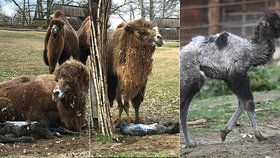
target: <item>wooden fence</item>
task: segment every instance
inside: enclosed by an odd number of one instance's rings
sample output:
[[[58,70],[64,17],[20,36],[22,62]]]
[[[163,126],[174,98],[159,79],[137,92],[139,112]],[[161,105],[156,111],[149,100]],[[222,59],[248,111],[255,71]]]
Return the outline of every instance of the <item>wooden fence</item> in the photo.
[[[264,14],[265,11],[269,10],[280,11],[280,0],[187,0],[181,1],[180,22],[181,25],[180,30],[180,35],[181,45],[184,45],[188,43],[192,37],[199,35],[205,35],[214,34],[223,31],[228,31],[241,36],[246,37],[250,37],[252,33],[253,27],[255,26],[257,19]]]

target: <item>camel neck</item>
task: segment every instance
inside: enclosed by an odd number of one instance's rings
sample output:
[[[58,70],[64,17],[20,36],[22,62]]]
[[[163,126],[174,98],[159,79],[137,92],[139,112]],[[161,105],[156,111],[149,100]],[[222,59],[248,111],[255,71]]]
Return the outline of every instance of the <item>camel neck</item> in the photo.
[[[255,29],[254,36],[253,36],[251,41],[252,45],[252,49],[251,53],[252,57],[250,62],[250,66],[256,67],[256,66],[268,64],[266,63],[271,59],[273,54],[275,51],[275,39],[271,38],[261,30],[259,26],[258,25]]]

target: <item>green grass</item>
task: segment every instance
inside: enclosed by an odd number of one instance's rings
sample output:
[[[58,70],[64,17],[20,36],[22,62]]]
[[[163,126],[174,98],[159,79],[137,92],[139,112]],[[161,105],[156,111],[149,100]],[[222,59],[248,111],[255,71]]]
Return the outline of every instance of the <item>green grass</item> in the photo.
[[[92,137],[92,142],[113,142],[113,138],[110,137],[106,135],[98,134],[94,134]]]
[[[27,40],[34,39],[39,40],[44,39],[45,35],[45,32],[28,31],[14,31],[0,30],[1,39],[2,38],[10,38],[25,39],[29,39]]]
[[[179,48],[180,47],[180,43],[178,41],[166,40],[168,41],[164,41],[164,43],[163,47],[172,48]]]
[[[1,58],[0,67],[1,68],[0,75],[0,81],[2,81],[12,77],[23,75],[37,75],[41,74],[48,73],[48,68],[44,65],[42,56],[43,52],[44,35],[42,32],[24,31],[25,32],[19,31],[12,31],[0,30],[0,60]]]
[[[226,125],[229,120],[233,114],[235,110],[237,105],[225,104],[225,105],[213,107],[212,108],[202,107],[204,108],[195,109],[189,112],[188,119],[189,120],[206,119],[208,123],[205,125],[196,126],[195,128],[190,128],[191,133],[202,132],[219,131],[225,128]],[[280,115],[280,99],[276,99],[276,100],[264,103],[258,104],[256,104],[256,109],[260,109],[260,110],[256,112],[257,120],[258,123],[265,123],[262,121],[262,117],[264,117],[272,115],[279,117]],[[243,122],[244,123],[248,123],[248,119],[246,113],[243,113],[239,119],[239,121]]]

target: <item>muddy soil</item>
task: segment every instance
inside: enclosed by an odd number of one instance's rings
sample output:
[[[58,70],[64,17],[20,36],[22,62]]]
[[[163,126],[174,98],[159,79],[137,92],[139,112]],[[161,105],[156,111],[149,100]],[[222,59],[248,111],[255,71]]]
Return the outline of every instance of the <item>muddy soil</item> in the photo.
[[[178,154],[179,148],[179,134],[171,134],[173,135],[165,134],[160,134],[162,135],[142,136],[120,136],[112,142],[108,143],[102,142],[95,143],[97,142],[92,142],[91,146],[90,147],[91,155],[92,157],[105,156],[135,157],[152,156],[150,157],[158,156],[163,157],[161,156],[168,157],[177,157],[180,155]]]
[[[5,157],[3,156],[12,157],[89,157],[89,141],[88,132],[84,132],[81,136],[63,136],[62,138],[44,139],[37,140],[35,143],[24,143],[4,144],[0,144],[0,157]]]
[[[199,145],[194,148],[184,148],[185,141],[182,135],[180,135],[180,157],[204,157],[208,158],[217,157],[221,158],[236,157],[258,158],[261,157],[280,157],[280,114],[276,114],[278,115],[257,117],[257,120],[262,120],[262,123],[258,124],[260,130],[264,136],[270,138],[266,141],[260,142],[256,140],[252,131],[251,127],[248,122],[241,122],[241,126],[235,126],[229,134],[224,142],[221,141],[219,132],[191,133],[191,138]],[[273,92],[259,93],[255,94],[255,98],[257,102],[265,102],[269,100],[274,100],[280,98],[279,91],[271,91]],[[233,102],[234,96],[227,98],[228,102]],[[217,105],[219,98],[212,102]],[[208,104],[210,107],[215,105]],[[220,102],[221,104],[225,104],[225,102]],[[221,97],[220,100],[224,100]],[[233,104],[236,106],[237,103]],[[190,128],[195,128],[194,126]]]
[[[260,129],[264,136],[269,137],[268,141],[260,142],[256,140],[252,131],[250,125],[247,125],[239,127],[235,127],[231,133],[229,133],[225,142],[222,142],[220,138],[219,132],[210,132],[198,134],[193,134],[191,135],[194,141],[198,143],[197,147],[189,149],[182,147],[184,144],[183,138],[181,135],[181,143],[180,156],[183,157],[220,157],[218,158],[225,157],[264,157],[280,157],[280,126],[279,121],[280,121],[279,117],[271,118],[267,117],[262,119],[266,119],[266,125],[260,125]]]

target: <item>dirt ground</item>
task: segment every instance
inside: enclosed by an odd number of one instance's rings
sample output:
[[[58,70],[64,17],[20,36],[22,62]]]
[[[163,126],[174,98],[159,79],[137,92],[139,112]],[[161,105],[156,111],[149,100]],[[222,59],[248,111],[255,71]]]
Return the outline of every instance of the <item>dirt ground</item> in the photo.
[[[174,134],[170,135],[166,134],[161,134],[163,135],[141,136],[120,136],[116,138],[118,139],[114,139],[114,142],[107,142],[109,143],[103,142],[92,142],[91,147],[90,145],[91,156],[95,157],[102,156],[106,156],[129,157],[176,157],[178,156],[179,146],[179,134]]]
[[[194,148],[184,148],[185,141],[182,135],[180,137],[180,157],[217,157],[221,158],[236,157],[245,157],[249,158],[266,157],[280,157],[280,126],[279,122],[280,120],[279,115],[265,116],[258,117],[257,115],[257,120],[262,120],[262,123],[258,124],[260,130],[264,136],[269,138],[268,141],[261,142],[257,141],[250,126],[248,122],[241,122],[241,126],[235,126],[229,134],[224,142],[221,141],[219,132],[191,133],[191,138],[199,145]],[[256,102],[265,102],[269,100],[274,100],[280,97],[280,95],[274,95],[280,93],[277,91],[265,92],[267,93],[262,92],[257,94],[255,94]],[[217,98],[213,103],[208,103],[209,107],[210,105],[218,103],[221,98]],[[234,96],[227,98],[228,102],[232,102],[234,100]],[[194,126],[190,128],[195,128]]]
[[[63,136],[62,138],[46,139],[37,140],[36,143],[24,143],[4,144],[0,144],[0,157],[100,157],[107,156],[130,157],[138,156],[143,157],[151,156],[155,157],[159,156],[160,157],[171,156],[173,157],[178,156],[179,146],[179,134],[173,134],[171,135],[167,134],[147,136],[128,136],[116,135],[115,138],[108,141],[95,141],[95,139],[91,139],[91,144],[89,141],[89,136],[88,132],[84,132],[81,136],[76,137],[70,136]]]
[[[41,139],[36,141],[36,143],[23,143],[5,144],[1,144],[0,142],[0,157],[6,157],[4,156],[11,157],[89,157],[89,140],[88,133],[86,130],[85,132],[81,134],[81,136],[74,137],[72,136],[63,136],[62,138],[46,139]]]

